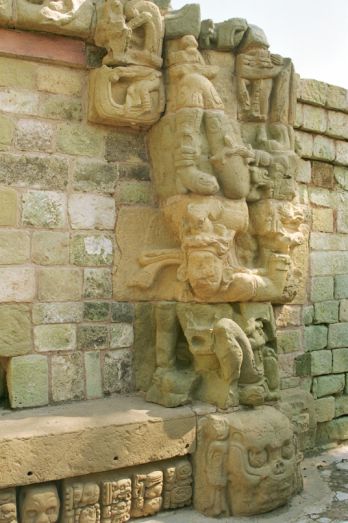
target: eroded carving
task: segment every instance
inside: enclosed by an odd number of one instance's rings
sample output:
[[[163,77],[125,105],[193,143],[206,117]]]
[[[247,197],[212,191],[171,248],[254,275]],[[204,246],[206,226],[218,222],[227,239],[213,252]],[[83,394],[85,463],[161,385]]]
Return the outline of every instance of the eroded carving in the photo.
[[[163,502],[163,509],[175,509],[190,505],[192,501],[192,467],[190,463],[187,459],[180,460],[174,465],[166,467],[164,470],[164,479]]]
[[[16,493],[15,489],[8,489],[4,490],[0,490],[0,523],[17,523],[17,516],[16,497]]]
[[[136,517],[149,516],[157,513],[161,510],[162,504],[163,476],[163,471],[159,470],[157,470],[143,474],[134,474],[133,479],[132,506],[131,516]]]
[[[48,523],[56,523],[58,519],[60,506],[60,502],[56,485],[54,484],[43,484],[39,485],[28,486],[21,488],[19,496],[19,511],[21,523],[39,523],[44,520]]]
[[[63,484],[63,519],[68,523],[100,523],[100,506],[99,502],[100,492],[100,488],[96,483],[87,481],[66,480]]]
[[[131,479],[127,478],[128,479],[120,479],[116,481],[106,481],[102,483],[102,523],[111,523],[115,522],[122,523],[128,521],[131,516],[132,484]]]
[[[302,481],[299,466],[302,456],[298,451],[296,439],[288,418],[272,407],[263,406],[255,409],[226,414],[215,414],[202,419],[199,424],[198,447],[195,456],[195,488],[194,507],[208,516],[248,516],[269,511],[284,504],[296,493],[302,489]]]
[[[209,305],[164,303],[156,306],[155,311],[156,336],[155,343],[156,368],[146,396],[147,400],[169,407],[173,407],[184,404],[196,399],[214,404],[223,409],[241,404],[248,405],[259,405],[279,398],[279,376],[274,338],[273,313],[269,312],[268,318],[263,314],[256,318],[241,311],[234,311],[230,305]]]

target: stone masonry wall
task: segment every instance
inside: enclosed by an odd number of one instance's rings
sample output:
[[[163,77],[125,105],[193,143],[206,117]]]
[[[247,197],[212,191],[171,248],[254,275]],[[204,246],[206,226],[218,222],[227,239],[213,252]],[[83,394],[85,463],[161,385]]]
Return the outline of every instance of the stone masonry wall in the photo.
[[[129,391],[132,387],[131,359],[133,307],[129,304],[115,302],[112,298],[112,268],[117,257],[114,233],[118,206],[135,202],[146,205],[152,198],[143,135],[87,123],[88,70],[0,56],[0,362],[0,397],[9,393],[10,406],[17,408],[101,397],[105,394]]]
[[[348,438],[348,205],[348,97],[345,89],[312,80],[300,80],[299,99],[296,123],[297,135],[303,158],[298,178],[303,203],[308,205],[310,228],[310,263],[307,290],[307,301],[303,306],[297,305],[284,306],[277,309],[280,361],[283,376],[282,389],[301,387],[311,392],[315,400],[315,408],[318,424],[317,443],[321,444]]]

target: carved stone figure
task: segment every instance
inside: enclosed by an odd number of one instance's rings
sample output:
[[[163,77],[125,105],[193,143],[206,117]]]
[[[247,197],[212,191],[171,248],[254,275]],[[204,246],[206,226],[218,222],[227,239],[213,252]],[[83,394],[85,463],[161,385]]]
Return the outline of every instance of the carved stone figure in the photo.
[[[17,523],[17,518],[16,497],[16,493],[15,489],[7,489],[3,490],[0,490],[0,523]]]
[[[221,51],[230,51],[236,48],[240,43],[248,27],[247,21],[245,19],[237,18],[233,18],[216,24],[211,19],[203,20],[201,26],[199,38],[200,49],[215,49]]]
[[[302,456],[298,451],[295,436],[288,418],[272,407],[263,406],[254,409],[226,414],[214,414],[202,419],[199,424],[198,445],[194,460],[195,476],[194,507],[208,516],[249,516],[270,511],[284,504],[296,493],[303,489],[299,466]]]
[[[131,516],[136,517],[149,516],[155,514],[160,511],[162,504],[163,476],[163,471],[154,471],[147,474],[135,474],[133,478],[132,507]]]
[[[39,523],[44,520],[48,523],[56,523],[59,515],[60,502],[56,485],[48,483],[49,484],[44,484],[22,487],[20,491],[19,500],[19,511],[21,523]]]
[[[113,522],[122,523],[128,521],[131,516],[132,488],[132,484],[131,479],[122,479],[115,481],[105,481],[102,485],[102,522],[105,523],[115,523]]]
[[[195,399],[214,404],[221,408],[227,408],[241,404],[248,405],[259,405],[267,401],[277,400],[279,396],[279,374],[277,368],[277,357],[274,347],[266,344],[268,340],[264,325],[265,319],[253,319],[241,320],[246,326],[245,333],[232,317],[241,318],[234,313],[229,305],[211,305],[163,303],[157,305],[155,309],[156,333],[155,348],[156,368],[146,396],[147,400],[169,407],[173,407],[187,403]]]
[[[171,466],[165,467],[164,472],[163,509],[177,509],[191,504],[192,500],[192,467],[190,462],[186,459],[182,459]]]
[[[64,511],[63,516],[68,523],[100,523],[100,507],[99,503],[100,489],[97,483],[86,481],[66,480],[63,485],[63,505]]]
[[[107,49],[107,54],[103,60],[104,64],[110,66],[134,64],[157,68],[161,68],[162,62],[162,45],[164,33],[164,24],[159,8],[152,2],[148,0],[127,0],[123,2],[119,0],[106,0],[104,4],[99,7],[97,24],[94,38],[96,44]]]
[[[165,101],[162,74],[158,71],[148,67],[132,65],[133,66],[112,68],[105,66],[90,72],[89,121],[111,125],[126,126],[138,129],[147,128],[157,122],[164,108]]]

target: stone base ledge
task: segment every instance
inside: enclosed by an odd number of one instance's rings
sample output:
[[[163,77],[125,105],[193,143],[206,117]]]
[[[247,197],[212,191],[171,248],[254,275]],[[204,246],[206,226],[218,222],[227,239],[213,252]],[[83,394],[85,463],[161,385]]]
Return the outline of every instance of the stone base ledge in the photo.
[[[169,409],[145,402],[141,397],[122,396],[52,407],[26,410],[20,412],[0,411],[0,489],[8,487],[62,479],[123,468],[185,455],[195,450],[196,428],[196,415],[189,407]]]

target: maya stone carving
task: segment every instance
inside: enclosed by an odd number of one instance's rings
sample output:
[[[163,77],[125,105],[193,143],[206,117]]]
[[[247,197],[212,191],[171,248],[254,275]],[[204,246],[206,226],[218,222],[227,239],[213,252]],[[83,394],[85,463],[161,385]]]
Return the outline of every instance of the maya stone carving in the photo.
[[[208,516],[247,516],[270,511],[286,503],[290,497],[302,489],[302,481],[298,466],[302,458],[297,447],[297,442],[288,418],[272,407],[263,406],[255,409],[228,414],[214,414],[202,419],[199,426],[198,447],[195,456],[195,480],[196,484],[194,502],[194,507]]]
[[[52,484],[45,484],[41,485],[35,485],[21,488],[19,499],[19,505],[20,523],[39,523],[43,522],[50,523],[56,523],[58,519],[60,507],[60,502],[56,485]]]
[[[97,10],[98,18],[94,39],[97,45],[106,48],[107,53],[103,59],[103,66],[91,72],[90,79],[89,110],[89,119],[95,122],[113,125],[121,125],[136,128],[147,128],[154,124],[159,118],[164,109],[165,103],[164,90],[161,70],[162,62],[162,48],[164,32],[164,25],[163,18],[158,7],[149,0],[128,0],[124,2],[117,0],[107,0]]]
[[[295,77],[291,61],[270,54],[263,30],[253,26],[247,27],[238,18],[236,23],[229,26],[230,49],[234,48],[237,119],[228,114],[214,81],[220,69],[212,63],[214,55],[207,55],[209,62],[204,59],[193,36],[189,35],[166,42],[166,62],[168,79],[165,114],[149,133],[149,147],[153,168],[153,180],[167,234],[174,240],[175,246],[168,248],[145,233],[143,242],[131,248],[135,254],[131,268],[127,259],[128,278],[120,264],[119,279],[127,277],[128,291],[137,299],[157,299],[204,302],[265,301],[282,302],[293,298],[296,293],[295,281],[299,271],[294,262],[293,251],[305,241],[306,228],[301,207],[298,203],[295,181],[299,158],[295,151],[295,139],[292,125],[295,101]],[[168,285],[168,277],[172,278],[175,271],[175,284]],[[122,287],[116,274],[116,289]]]

